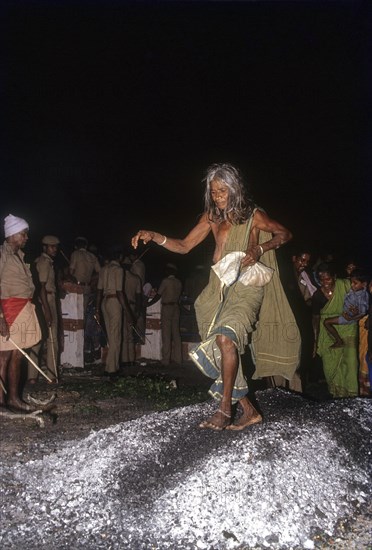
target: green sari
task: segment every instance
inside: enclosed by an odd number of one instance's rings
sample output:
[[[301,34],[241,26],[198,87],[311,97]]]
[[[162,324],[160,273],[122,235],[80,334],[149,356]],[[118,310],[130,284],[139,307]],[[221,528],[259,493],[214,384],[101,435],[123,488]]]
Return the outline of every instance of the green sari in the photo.
[[[239,358],[238,370],[232,394],[233,404],[248,394],[248,385],[243,373],[240,356],[244,353],[249,334],[253,333],[251,348],[253,360],[256,368],[253,378],[260,378],[265,376],[280,375],[291,381],[299,362],[301,344],[298,329],[293,315],[280,282],[275,252],[271,249],[260,258],[260,262],[275,270],[272,279],[265,287],[245,286],[239,280],[228,287],[221,285],[221,281],[211,268],[209,283],[195,301],[195,308],[199,330],[203,342],[190,352],[190,357],[204,374],[215,380],[209,392],[216,399],[222,399],[223,387],[221,368],[221,354],[216,342],[216,336],[225,335],[231,339],[237,347]],[[222,258],[231,252],[246,251],[253,215],[247,223],[231,227],[226,244],[222,253]],[[259,242],[265,242],[273,238],[270,233],[260,231]]]
[[[333,317],[338,317],[342,314],[345,295],[350,289],[350,282],[346,279],[337,279],[333,296],[320,311],[320,320],[318,344],[317,352],[322,359],[324,372],[330,394],[334,397],[354,397],[358,395],[358,365],[357,348],[358,326],[357,322],[347,325],[337,325],[335,328],[344,342],[344,347],[331,349],[331,347],[334,341],[325,328],[323,323],[326,318]]]

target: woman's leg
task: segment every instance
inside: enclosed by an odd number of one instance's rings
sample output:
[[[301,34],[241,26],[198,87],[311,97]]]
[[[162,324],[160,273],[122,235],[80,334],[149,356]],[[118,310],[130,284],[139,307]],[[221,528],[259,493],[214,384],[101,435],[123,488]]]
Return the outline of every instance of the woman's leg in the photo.
[[[232,340],[227,337],[219,334],[216,338],[216,342],[221,352],[221,374],[223,385],[223,394],[219,409],[208,419],[200,424],[200,427],[221,430],[227,427],[231,422],[231,405],[232,393],[238,369],[238,354],[237,349]]]
[[[324,320],[323,324],[328,333],[335,341],[333,345],[331,346],[332,348],[343,347],[344,343],[334,325],[338,325],[339,324],[338,319],[338,317],[332,317]]]
[[[238,401],[243,410],[242,414],[236,422],[226,427],[226,429],[237,431],[241,430],[248,426],[262,421],[262,417],[247,397],[246,396]]]

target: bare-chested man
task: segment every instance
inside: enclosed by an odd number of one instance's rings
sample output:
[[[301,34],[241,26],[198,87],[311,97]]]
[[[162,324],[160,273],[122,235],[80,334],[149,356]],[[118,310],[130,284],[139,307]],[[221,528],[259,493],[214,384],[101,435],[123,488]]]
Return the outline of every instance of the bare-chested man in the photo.
[[[189,354],[203,372],[216,380],[210,391],[211,395],[220,401],[219,409],[207,420],[201,423],[200,427],[218,430],[226,429],[240,430],[263,419],[247,397],[248,388],[242,373],[240,358],[248,341],[248,333],[253,332],[263,298],[263,287],[243,286],[239,281],[235,282],[221,294],[221,282],[212,270],[209,283],[195,302],[195,307],[199,330],[203,343],[207,342],[212,346],[211,353],[204,353],[202,346],[197,355]],[[141,239],[145,244],[151,241],[175,253],[186,254],[204,240],[212,230],[215,240],[214,263],[218,262],[230,252],[241,251],[246,253],[241,262],[240,269],[254,265],[266,252],[278,248],[292,238],[290,231],[271,218],[263,211],[256,208],[253,202],[247,195],[240,172],[229,164],[214,164],[208,168],[205,180],[205,210],[197,224],[184,239],[169,238],[158,232],[147,230],[141,230],[132,238],[132,244],[135,249]],[[238,402],[242,406],[242,416],[232,424],[232,404]]]

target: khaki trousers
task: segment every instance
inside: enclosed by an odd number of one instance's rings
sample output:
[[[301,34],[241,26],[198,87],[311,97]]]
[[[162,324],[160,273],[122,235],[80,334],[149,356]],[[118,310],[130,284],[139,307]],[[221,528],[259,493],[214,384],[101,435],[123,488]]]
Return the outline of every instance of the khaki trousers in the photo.
[[[162,305],[161,312],[162,351],[162,363],[168,365],[172,359],[173,362],[180,364],[182,363],[182,346],[180,332],[180,312],[178,304],[174,304],[170,305]]]
[[[122,307],[119,301],[116,297],[111,297],[107,298],[103,298],[102,307],[108,341],[108,352],[107,354],[105,371],[109,373],[114,373],[118,371],[119,367],[119,362],[121,343],[122,321]]]
[[[46,345],[46,361],[47,375],[51,378],[56,378],[58,375],[59,358],[58,349],[58,317],[56,301],[56,297],[54,293],[47,293],[47,299],[52,318],[52,323],[50,328],[48,328],[48,335],[47,339],[36,344],[31,350],[30,354],[31,358],[35,360],[36,363],[40,368],[41,364],[41,355],[43,347]],[[39,373],[31,363],[28,363],[28,379],[37,379]]]
[[[123,363],[134,362],[136,357],[135,356],[135,341],[132,326],[132,322],[128,315],[127,316],[124,311],[123,330],[123,336],[122,347],[121,360]]]

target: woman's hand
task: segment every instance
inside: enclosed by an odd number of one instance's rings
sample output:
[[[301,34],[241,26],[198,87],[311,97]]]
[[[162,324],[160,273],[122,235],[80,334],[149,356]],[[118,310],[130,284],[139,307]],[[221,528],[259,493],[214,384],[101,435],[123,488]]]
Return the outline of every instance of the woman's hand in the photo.
[[[242,259],[241,266],[242,267],[250,266],[255,264],[259,259],[262,253],[262,250],[260,245],[251,245],[253,246],[249,246],[246,252],[246,256]]]
[[[139,241],[142,240],[144,244],[146,244],[154,239],[155,233],[155,232],[147,230],[139,230],[137,234],[132,238],[131,243],[135,250],[138,246]]]

